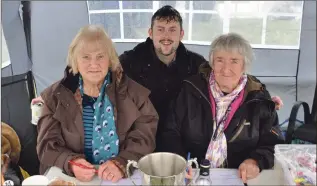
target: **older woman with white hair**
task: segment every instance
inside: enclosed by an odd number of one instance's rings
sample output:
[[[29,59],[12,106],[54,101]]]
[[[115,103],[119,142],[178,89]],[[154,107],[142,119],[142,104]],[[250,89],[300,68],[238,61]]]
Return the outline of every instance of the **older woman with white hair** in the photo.
[[[75,37],[69,47],[67,60],[68,64],[63,79],[55,83],[43,91],[41,96],[45,103],[42,111],[42,115],[38,122],[38,137],[37,152],[41,165],[39,171],[43,174],[50,166],[56,166],[64,170],[66,174],[74,176],[81,181],[90,181],[96,173],[101,178],[115,182],[126,176],[126,165],[128,160],[137,160],[143,156],[154,151],[155,147],[155,136],[157,128],[158,116],[156,111],[149,99],[150,91],[127,77],[122,70],[113,43],[101,26],[89,25],[82,28]],[[97,170],[94,165],[100,165]]]
[[[165,123],[163,135],[165,151],[177,153],[185,157],[189,151],[192,157],[197,157],[199,161],[206,159],[210,161],[212,168],[226,167],[229,168],[238,168],[243,181],[256,177],[262,169],[267,169],[272,168],[274,161],[274,144],[283,143],[283,138],[278,127],[278,121],[274,103],[266,90],[264,85],[254,77],[246,74],[246,70],[251,64],[253,57],[252,49],[248,41],[239,35],[232,33],[218,36],[211,44],[210,56],[210,62],[201,66],[199,74],[184,80],[181,91],[172,105],[168,122]]]

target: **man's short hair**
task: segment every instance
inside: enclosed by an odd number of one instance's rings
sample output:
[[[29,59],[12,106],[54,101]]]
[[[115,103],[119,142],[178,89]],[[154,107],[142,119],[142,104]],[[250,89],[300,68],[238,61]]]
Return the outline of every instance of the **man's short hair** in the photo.
[[[156,20],[166,20],[168,22],[172,21],[179,22],[181,30],[182,29],[183,29],[182,25],[183,21],[181,16],[179,12],[176,9],[169,5],[165,5],[156,11],[152,17],[151,22],[151,28],[153,28],[155,19]]]

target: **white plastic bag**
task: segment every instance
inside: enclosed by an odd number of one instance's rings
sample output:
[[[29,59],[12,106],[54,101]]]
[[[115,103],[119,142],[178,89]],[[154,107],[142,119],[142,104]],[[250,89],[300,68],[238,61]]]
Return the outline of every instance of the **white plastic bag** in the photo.
[[[278,146],[281,148],[276,148],[275,156],[277,160],[281,163],[284,171],[284,175],[287,181],[286,185],[316,185],[316,147],[309,146],[305,145],[289,145],[289,148],[284,148],[287,146]]]

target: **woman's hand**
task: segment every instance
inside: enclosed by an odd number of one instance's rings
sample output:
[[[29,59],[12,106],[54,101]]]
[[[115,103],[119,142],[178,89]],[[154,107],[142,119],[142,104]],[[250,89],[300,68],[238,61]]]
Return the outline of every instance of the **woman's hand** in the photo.
[[[275,108],[276,110],[280,110],[283,105],[283,103],[282,99],[278,96],[274,96],[271,98],[272,100],[275,104]]]
[[[98,172],[98,177],[101,179],[110,181],[115,182],[116,182],[122,178],[123,178],[123,174],[119,168],[110,160],[108,160],[100,166]]]
[[[75,176],[78,180],[84,182],[88,182],[92,180],[95,174],[95,170],[93,165],[88,162],[84,159],[83,158],[79,158],[71,161],[73,161],[73,162],[84,165],[89,168],[92,168],[90,169],[82,168],[78,166],[74,165],[70,165],[71,167],[71,169]]]
[[[40,95],[39,97],[37,97],[33,99],[32,100],[31,102],[32,106],[34,104],[40,103],[44,103],[44,101]]]
[[[260,172],[260,170],[258,166],[256,161],[252,159],[246,159],[245,161],[240,164],[239,169],[239,175],[244,183],[247,183],[247,180],[255,178]]]

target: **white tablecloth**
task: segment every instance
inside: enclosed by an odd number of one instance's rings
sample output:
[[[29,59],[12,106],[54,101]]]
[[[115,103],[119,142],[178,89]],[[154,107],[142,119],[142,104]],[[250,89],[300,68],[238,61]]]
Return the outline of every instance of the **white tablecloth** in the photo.
[[[273,170],[263,170],[260,174],[259,176],[254,179],[248,181],[248,185],[250,186],[255,185],[283,185],[283,174],[281,170],[279,169],[275,169]],[[68,176],[62,173],[62,170],[56,167],[52,167],[47,171],[46,175],[49,180],[50,180],[56,177],[59,177],[67,181],[72,181],[76,183],[78,185],[102,185],[102,180],[100,180],[96,175],[94,178],[91,182],[80,182],[73,177]],[[211,174],[216,171],[224,171],[227,169],[211,169]]]

